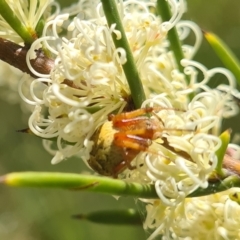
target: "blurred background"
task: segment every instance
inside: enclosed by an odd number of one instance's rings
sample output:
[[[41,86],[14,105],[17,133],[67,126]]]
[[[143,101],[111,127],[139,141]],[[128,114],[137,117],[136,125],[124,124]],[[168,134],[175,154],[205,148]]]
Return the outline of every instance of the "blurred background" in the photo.
[[[135,203],[134,199],[128,198],[121,198],[117,200],[110,196],[98,194],[57,190],[8,188],[1,185],[0,190],[0,240],[73,240],[77,239],[100,240],[131,240],[135,239],[142,240],[146,239],[146,234],[141,227],[131,226],[106,226],[83,221],[72,220],[71,216],[78,213],[86,213],[99,210],[120,209],[135,207]],[[0,121],[0,175],[16,171],[45,171],[78,172],[82,171],[85,167],[79,159],[74,158],[56,165],[50,165],[51,156],[44,150],[40,139],[16,132],[16,130],[27,128],[28,113],[23,114],[19,104],[14,104],[14,96],[12,97],[9,91],[4,87],[0,89],[0,108],[1,112]],[[201,0],[189,1],[188,2],[188,12],[185,16],[185,19],[191,20],[197,23],[202,29],[213,32],[219,36],[226,42],[240,59],[240,47],[239,43],[240,35],[240,2],[236,1],[214,0],[207,2]],[[210,68],[222,65],[211,49],[204,40],[202,46],[195,59]],[[237,118],[224,122],[224,128],[231,127],[237,132]],[[13,99],[12,104],[4,100],[7,97]],[[213,84],[218,85],[220,80],[216,77]],[[0,77],[4,78],[9,76],[1,73]],[[65,1],[64,5],[70,4]]]

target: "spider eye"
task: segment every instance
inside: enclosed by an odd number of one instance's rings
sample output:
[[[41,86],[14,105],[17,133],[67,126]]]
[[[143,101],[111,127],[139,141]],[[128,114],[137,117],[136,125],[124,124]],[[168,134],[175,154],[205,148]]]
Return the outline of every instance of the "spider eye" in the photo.
[[[108,117],[108,121],[111,121],[113,119],[114,115],[115,114],[109,114]]]

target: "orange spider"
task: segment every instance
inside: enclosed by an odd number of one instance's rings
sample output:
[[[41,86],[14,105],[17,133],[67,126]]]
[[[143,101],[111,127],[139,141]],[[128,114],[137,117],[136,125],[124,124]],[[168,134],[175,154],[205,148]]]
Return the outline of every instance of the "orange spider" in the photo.
[[[131,165],[131,161],[142,151],[147,151],[153,140],[161,137],[162,130],[165,130],[164,125],[161,119],[157,117],[153,111],[157,109],[155,108],[148,107],[129,112],[122,113],[115,115],[109,115],[109,122],[104,123],[96,132],[93,137],[94,144],[90,159],[88,161],[89,165],[97,172],[102,175],[117,177],[119,174],[127,168],[134,169],[135,167]],[[156,116],[156,118],[150,118],[149,114]],[[169,110],[171,108],[157,108],[161,110],[165,109]]]

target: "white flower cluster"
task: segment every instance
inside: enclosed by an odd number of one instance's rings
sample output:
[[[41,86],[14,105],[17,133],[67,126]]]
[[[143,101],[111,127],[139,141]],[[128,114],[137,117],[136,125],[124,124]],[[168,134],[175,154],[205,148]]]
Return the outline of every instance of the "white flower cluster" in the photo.
[[[16,1],[12,0],[6,0],[6,2],[12,10],[18,19],[21,21],[22,25],[28,29],[30,33],[34,34],[34,30],[35,30],[37,25],[43,16],[44,14],[44,19],[49,20],[58,14],[60,9],[58,3],[57,3],[53,0],[40,0],[42,1],[34,0],[28,1],[20,0]],[[12,41],[16,43],[22,43],[23,41],[20,37],[10,26],[0,14],[0,36],[4,38]],[[55,9],[55,13],[51,13],[51,9]]]
[[[144,226],[147,229],[153,229],[154,231],[148,240],[152,240],[161,233],[163,240],[172,239],[181,239],[179,240],[187,239],[195,240],[214,239],[218,240],[223,239],[239,239],[240,233],[239,227],[240,219],[238,214],[240,210],[240,193],[238,188],[233,188],[227,191],[203,197],[188,198],[182,201],[175,207],[171,207],[165,208],[161,201],[157,200],[147,205],[147,217]]]
[[[143,85],[147,100],[143,103],[142,107],[153,107],[152,120],[161,122],[159,129],[154,129],[157,134],[147,152],[140,152],[131,164],[137,167],[133,170],[126,169],[120,177],[129,181],[154,184],[160,200],[146,200],[147,217],[144,226],[155,230],[150,239],[162,234],[162,239],[231,239],[238,238],[238,231],[233,231],[233,227],[239,223],[238,216],[231,213],[233,207],[239,211],[239,205],[228,198],[229,192],[200,198],[190,199],[185,197],[200,187],[205,188],[209,185],[207,179],[216,166],[217,160],[215,153],[221,145],[220,136],[222,119],[236,115],[238,108],[231,93],[235,88],[235,79],[229,71],[219,68],[209,70],[199,63],[192,60],[201,42],[201,31],[193,22],[180,20],[186,8],[185,0],[169,0],[173,17],[167,22],[162,22],[161,18],[154,13],[156,1],[127,0],[118,2],[119,11],[126,35]],[[48,21],[43,30],[43,36],[33,43],[27,57],[28,67],[38,78],[32,81],[29,90],[30,100],[22,95],[24,100],[35,107],[29,120],[29,126],[32,132],[38,136],[55,141],[58,149],[53,148],[51,141],[44,141],[45,146],[54,156],[52,163],[57,163],[74,155],[78,155],[85,160],[89,159],[93,144],[93,136],[96,130],[108,121],[109,113],[117,114],[131,108],[130,91],[122,67],[126,62],[126,53],[124,49],[116,49],[112,39],[112,34],[121,39],[121,33],[113,25],[109,28],[103,13],[102,6],[97,0],[81,1],[76,5],[71,7],[62,14]],[[184,73],[179,72],[167,38],[167,32],[175,26],[182,42],[186,39],[191,31],[195,34],[196,40],[192,46],[182,45],[185,58],[180,62],[184,68]],[[54,56],[55,64],[50,74],[45,75],[35,72],[30,63],[30,59],[35,58],[35,50],[42,46]],[[219,73],[223,75],[228,83],[211,89],[207,85],[214,75]],[[31,16],[37,13],[29,11],[29,19],[34,20]],[[44,2],[43,10],[52,1]],[[77,17],[68,17],[78,13]],[[39,92],[39,85],[43,90]]]
[[[41,98],[35,95],[32,87],[31,93],[33,101],[26,101],[37,106],[29,121],[30,128],[35,134],[43,138],[48,139],[57,137],[57,150],[51,163],[56,163],[78,153],[83,159],[88,159],[92,144],[90,139],[97,128],[107,121],[108,115],[113,112],[117,113],[128,107],[130,93],[122,67],[126,60],[126,54],[124,49],[116,49],[112,40],[111,34],[115,34],[121,39],[121,33],[115,29],[114,24],[109,30],[100,4],[95,1],[80,2],[77,7],[72,9],[81,9],[79,15],[70,22],[68,14],[63,14],[48,22],[43,31],[43,37],[34,42],[28,54],[28,61],[29,67],[35,75],[40,77],[32,82],[32,86],[42,81],[46,86]],[[179,88],[181,84],[185,84],[182,88],[186,88],[183,74],[175,71],[174,80],[171,75],[175,68],[173,58],[169,52],[169,44],[166,38],[167,31],[174,26],[181,16],[185,9],[185,2],[170,1],[174,14],[168,23],[162,23],[160,18],[150,12],[150,8],[154,8],[155,2],[125,1],[119,5],[123,24],[140,75],[142,79],[147,98],[155,94],[166,92],[165,87],[171,92],[168,76],[175,82],[174,88]],[[33,70],[29,60],[35,57],[35,50],[41,43],[55,56],[55,66],[49,75],[42,75]],[[201,35],[195,25],[186,22],[180,25],[181,38],[187,37],[186,31],[192,28],[197,34],[195,47],[185,46],[188,57],[193,54],[199,45]],[[65,22],[70,23],[67,27],[67,36],[63,37],[59,36],[60,27],[65,28]],[[45,147],[53,153],[50,142],[45,142]],[[90,11],[92,11],[92,19],[88,19]],[[47,106],[48,115],[43,114]],[[157,86],[156,90],[152,91],[152,86]],[[159,66],[163,72],[163,76],[159,70]],[[87,21],[83,18],[86,13]]]

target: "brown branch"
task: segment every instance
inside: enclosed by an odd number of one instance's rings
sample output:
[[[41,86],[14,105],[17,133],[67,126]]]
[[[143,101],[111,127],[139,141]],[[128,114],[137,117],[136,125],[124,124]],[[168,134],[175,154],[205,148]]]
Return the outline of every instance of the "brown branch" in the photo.
[[[223,164],[223,168],[226,169],[232,174],[240,176],[240,160],[235,158],[230,154],[228,153],[230,152],[227,152],[224,157]]]
[[[227,152],[225,153],[222,165],[222,168],[226,170],[225,172],[226,174],[224,177],[224,178],[230,175],[236,175],[240,177],[240,159],[237,159],[235,156],[235,150],[229,147],[227,150]],[[193,162],[189,154],[183,151],[176,151],[174,147],[170,146],[168,140],[167,142],[167,138],[162,138],[163,142],[164,143],[161,143],[164,147],[182,157],[192,162]],[[219,180],[219,176],[213,174],[210,178],[211,183],[213,181]]]
[[[36,78],[36,77],[29,69],[26,62],[26,56],[28,50],[30,50],[26,47],[21,46],[8,40],[1,38],[0,39],[0,60],[1,60],[17,68],[23,72],[30,74],[32,77]],[[54,60],[45,56],[43,52],[40,49],[36,51],[36,56],[38,56],[34,59],[30,60],[32,66],[35,70],[36,71],[43,74],[49,74],[54,65]]]

